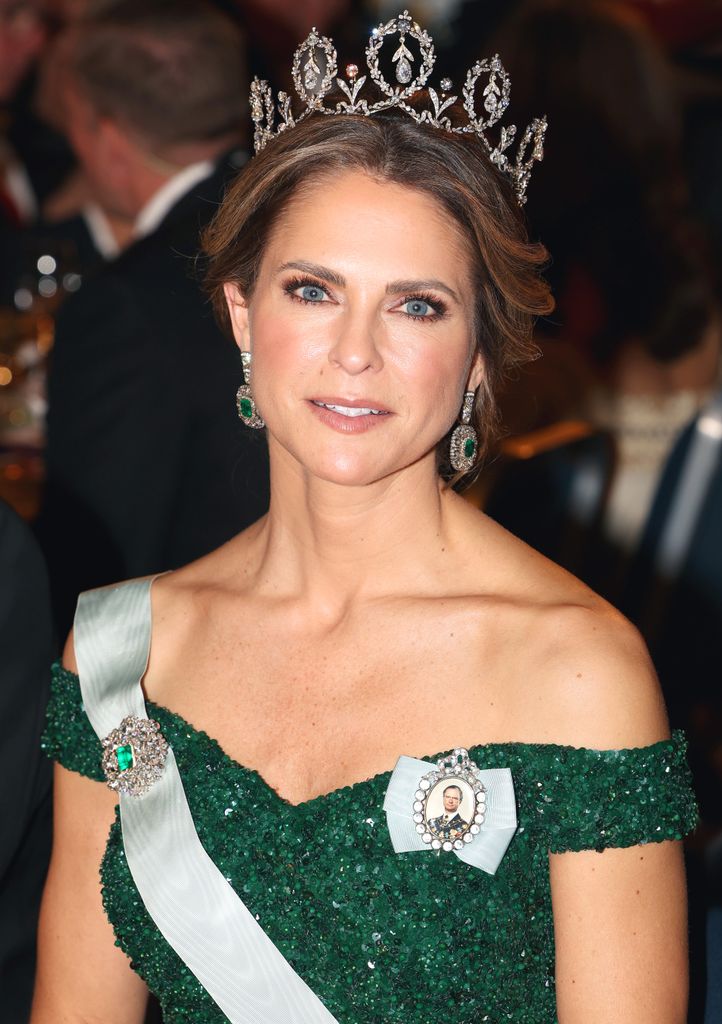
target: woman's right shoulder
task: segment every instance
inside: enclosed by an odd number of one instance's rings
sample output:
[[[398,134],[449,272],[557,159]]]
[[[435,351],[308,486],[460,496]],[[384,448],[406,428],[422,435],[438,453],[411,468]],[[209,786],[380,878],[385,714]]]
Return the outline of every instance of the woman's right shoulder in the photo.
[[[146,581],[152,584],[154,598],[157,591],[163,587],[160,582],[167,574],[133,578],[112,583],[84,592],[86,594],[99,594],[116,592],[119,588]],[[68,633],[61,657],[61,664],[63,668],[77,675],[78,667],[75,644],[75,628],[73,627]],[[83,598],[84,593],[78,596],[78,605]]]
[[[150,596],[151,638],[149,665],[144,679],[152,699],[162,702],[173,695],[165,692],[173,680],[186,674],[178,670],[198,657],[211,624],[223,616],[218,614],[230,601],[234,603],[244,589],[244,580],[249,574],[249,536],[252,527],[219,548],[180,568],[150,576],[116,582],[99,589],[110,591],[138,582],[151,581]],[[77,674],[78,668],[75,641],[75,630],[70,630],[62,655],[62,667]]]

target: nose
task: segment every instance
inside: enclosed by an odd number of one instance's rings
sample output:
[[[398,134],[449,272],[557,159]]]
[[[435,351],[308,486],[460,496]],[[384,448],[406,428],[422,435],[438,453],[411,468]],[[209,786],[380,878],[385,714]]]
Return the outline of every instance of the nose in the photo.
[[[381,329],[372,313],[365,315],[360,311],[355,312],[349,311],[337,325],[337,331],[328,355],[329,362],[333,365],[339,367],[352,376],[358,375],[367,370],[378,371],[384,364],[378,345],[378,333]]]

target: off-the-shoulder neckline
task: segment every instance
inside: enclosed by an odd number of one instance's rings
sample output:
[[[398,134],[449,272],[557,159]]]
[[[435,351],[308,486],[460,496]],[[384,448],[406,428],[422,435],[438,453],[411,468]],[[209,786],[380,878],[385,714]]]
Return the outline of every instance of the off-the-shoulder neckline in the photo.
[[[161,716],[174,722],[182,731],[191,732],[193,736],[213,749],[227,764],[256,780],[274,799],[287,808],[300,810],[321,801],[333,799],[363,787],[379,783],[390,777],[394,769],[390,768],[358,781],[344,785],[295,804],[284,797],[265,779],[259,770],[245,765],[228,754],[220,742],[204,730],[195,726],[177,712],[148,699],[146,704],[150,718],[159,711]],[[630,747],[606,750],[553,743],[533,743],[510,740],[476,744],[467,749],[472,761],[478,758],[477,752],[500,750],[515,750],[578,753],[605,755],[623,755],[631,752],[654,751],[659,748],[672,747],[684,742],[684,733],[680,730],[673,730],[669,738],[660,740],[645,747]],[[80,686],[79,675],[56,661],[52,670],[61,672]],[[421,760],[433,763],[448,754],[447,750],[430,755],[406,754]]]

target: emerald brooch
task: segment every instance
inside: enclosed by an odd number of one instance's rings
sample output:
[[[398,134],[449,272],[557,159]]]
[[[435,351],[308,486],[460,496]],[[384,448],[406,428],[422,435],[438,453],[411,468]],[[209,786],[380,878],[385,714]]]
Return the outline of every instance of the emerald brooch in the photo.
[[[112,730],[102,741],[103,750],[102,766],[109,788],[129,796],[140,796],[147,792],[162,774],[169,745],[160,731],[159,723],[151,719],[129,716],[122,720],[119,728]]]

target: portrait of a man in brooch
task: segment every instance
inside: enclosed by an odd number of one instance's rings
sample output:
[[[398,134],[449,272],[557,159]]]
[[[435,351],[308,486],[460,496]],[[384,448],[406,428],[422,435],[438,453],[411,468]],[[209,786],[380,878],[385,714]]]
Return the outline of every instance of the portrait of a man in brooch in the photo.
[[[444,813],[436,817],[429,819],[428,824],[429,831],[439,839],[452,841],[463,837],[469,827],[469,822],[458,812],[463,801],[463,793],[461,787],[455,784],[448,784],[443,791],[443,801]]]

